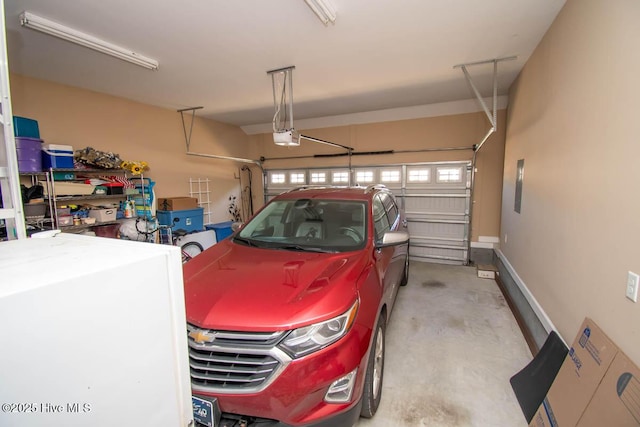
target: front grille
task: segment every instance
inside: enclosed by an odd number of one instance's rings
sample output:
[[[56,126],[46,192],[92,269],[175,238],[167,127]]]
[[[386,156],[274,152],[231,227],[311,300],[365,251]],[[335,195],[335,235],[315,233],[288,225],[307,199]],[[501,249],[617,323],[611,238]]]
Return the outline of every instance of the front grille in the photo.
[[[261,390],[274,380],[290,360],[287,355],[274,345],[283,337],[284,332],[270,333],[251,333],[207,330],[188,325],[188,332],[202,331],[210,342],[196,342],[193,337],[189,335],[189,359],[192,385],[194,390],[229,393],[238,392],[253,392]]]

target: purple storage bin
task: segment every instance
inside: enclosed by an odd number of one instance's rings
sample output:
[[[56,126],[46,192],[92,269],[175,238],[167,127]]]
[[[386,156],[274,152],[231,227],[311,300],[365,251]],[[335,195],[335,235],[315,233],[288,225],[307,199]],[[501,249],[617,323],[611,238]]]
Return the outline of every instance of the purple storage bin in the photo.
[[[42,169],[41,148],[42,144],[42,140],[37,138],[17,137],[15,139],[19,173],[20,172],[40,172]]]

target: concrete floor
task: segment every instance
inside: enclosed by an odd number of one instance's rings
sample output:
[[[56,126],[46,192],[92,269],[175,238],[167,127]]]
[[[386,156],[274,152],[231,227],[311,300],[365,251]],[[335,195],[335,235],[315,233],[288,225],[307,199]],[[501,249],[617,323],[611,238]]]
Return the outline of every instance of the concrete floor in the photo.
[[[371,420],[361,419],[356,427],[455,427],[470,426],[515,427],[527,425],[508,379],[529,362],[532,356],[514,318],[495,281],[477,278],[475,268],[434,264],[412,261],[409,284],[400,290],[387,330],[386,355],[382,401],[376,414]]]

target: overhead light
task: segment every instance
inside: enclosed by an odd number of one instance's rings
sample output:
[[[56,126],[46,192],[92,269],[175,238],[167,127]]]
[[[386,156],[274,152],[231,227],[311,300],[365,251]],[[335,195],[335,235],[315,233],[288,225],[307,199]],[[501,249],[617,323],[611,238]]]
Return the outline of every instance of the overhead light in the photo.
[[[334,7],[330,4],[328,0],[305,0],[306,3],[323,23],[326,27],[330,21],[334,25],[336,18],[336,13]]]
[[[157,70],[159,65],[157,61],[138,54],[128,49],[107,42],[90,35],[65,26],[25,11],[20,16],[20,24],[25,27],[45,33],[97,51],[131,63],[152,70]]]

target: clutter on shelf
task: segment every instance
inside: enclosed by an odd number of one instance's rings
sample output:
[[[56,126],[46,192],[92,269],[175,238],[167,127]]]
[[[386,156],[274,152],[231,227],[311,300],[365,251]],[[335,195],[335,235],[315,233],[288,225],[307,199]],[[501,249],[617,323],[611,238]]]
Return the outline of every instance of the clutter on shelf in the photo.
[[[105,152],[97,150],[91,147],[85,147],[87,148],[75,150],[74,157],[75,161],[87,167],[110,169],[120,169],[123,161],[118,154],[111,152]]]

